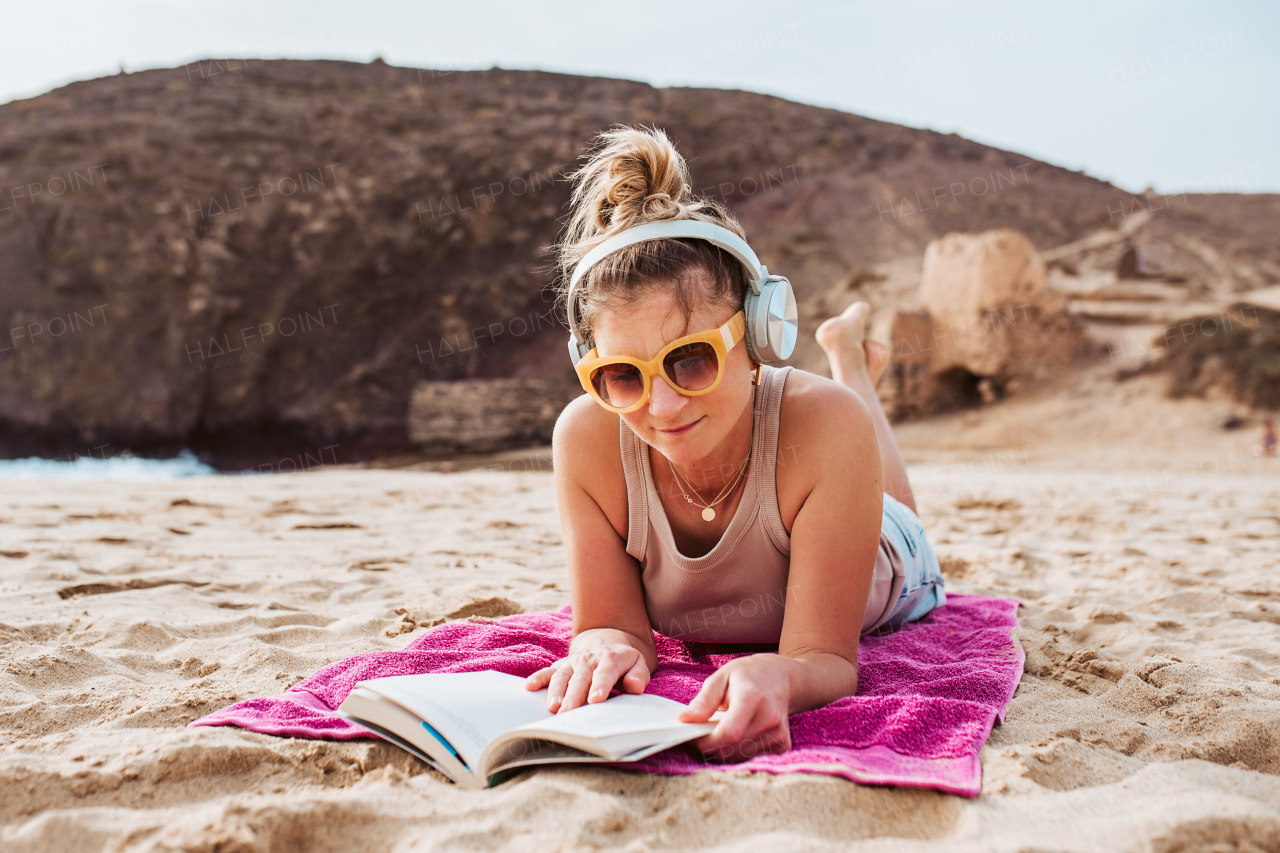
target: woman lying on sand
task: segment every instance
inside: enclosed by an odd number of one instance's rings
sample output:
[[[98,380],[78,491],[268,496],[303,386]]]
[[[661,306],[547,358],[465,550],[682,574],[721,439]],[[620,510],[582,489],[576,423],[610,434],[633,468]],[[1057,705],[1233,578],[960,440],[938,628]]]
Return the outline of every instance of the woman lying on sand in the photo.
[[[761,366],[749,352],[788,355],[795,330],[777,319],[772,332],[792,335],[785,344],[764,340],[743,299],[759,276],[742,262],[744,230],[718,203],[691,197],[685,162],[663,132],[618,127],[607,134],[574,179],[573,213],[560,250],[577,366],[588,394],[573,401],[559,417],[553,439],[555,481],[571,579],[574,637],[567,657],[529,677],[528,689],[548,688],[548,708],[555,713],[606,699],[617,683],[630,694],[643,692],[657,663],[653,630],[690,642],[766,644],[778,650],[734,659],[708,679],[682,719],[700,722],[725,709],[716,729],[695,745],[725,761],[790,749],[788,716],[856,693],[859,634],[919,618],[946,601],[938,563],[918,518],[904,464],[874,389],[890,352],[865,336],[869,306],[861,301],[820,326],[815,336],[829,358],[833,380],[798,370]],[[650,238],[587,258],[604,240],[643,224],[691,220],[728,230],[704,229],[716,238]]]

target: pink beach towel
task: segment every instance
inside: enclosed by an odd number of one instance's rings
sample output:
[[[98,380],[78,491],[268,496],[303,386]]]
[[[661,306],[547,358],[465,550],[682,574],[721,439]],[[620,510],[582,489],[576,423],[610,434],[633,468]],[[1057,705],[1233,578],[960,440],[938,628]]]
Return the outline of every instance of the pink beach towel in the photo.
[[[823,773],[869,784],[933,788],[973,798],[981,792],[980,749],[1017,687],[1023,669],[1024,652],[1012,635],[1019,603],[1014,599],[948,594],[946,605],[918,621],[888,633],[863,638],[860,649],[858,694],[791,717],[792,750],[731,765],[709,764],[690,748],[675,748],[625,767],[649,772],[687,775],[701,769]],[[342,740],[375,736],[333,713],[359,680],[395,675],[493,670],[524,677],[566,655],[571,633],[570,610],[566,607],[559,611],[521,614],[490,622],[454,622],[429,630],[402,650],[365,653],[328,665],[279,696],[245,700],[193,721],[192,726],[232,725],[271,735]],[[687,703],[693,699],[703,681],[717,668],[737,655],[714,645],[691,643],[656,635],[659,666],[646,691]]]

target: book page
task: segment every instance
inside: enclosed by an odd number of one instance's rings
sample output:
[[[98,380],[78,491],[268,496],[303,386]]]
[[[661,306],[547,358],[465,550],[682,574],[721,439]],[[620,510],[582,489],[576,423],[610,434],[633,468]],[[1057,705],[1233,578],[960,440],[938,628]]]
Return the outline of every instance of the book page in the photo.
[[[551,715],[521,727],[562,732],[594,738],[607,738],[614,735],[694,727],[706,728],[707,724],[685,723],[678,720],[678,715],[689,707],[676,701],[649,694],[623,694],[599,703],[585,705],[552,717]]]
[[[474,770],[485,745],[496,737],[513,728],[547,719],[553,716],[546,708],[546,689],[534,692],[525,690],[525,678],[490,671],[484,672],[432,674],[388,677],[359,682],[359,686],[372,690],[396,702],[429,723],[457,750],[459,757],[468,767]]]
[[[616,757],[596,755],[551,741],[533,738],[510,741],[504,745],[488,759],[488,773],[492,774],[518,767],[562,763],[585,763],[598,762],[605,763],[637,761],[661,751],[687,742],[690,736],[687,732],[676,738],[659,742]]]
[[[486,771],[489,775],[514,767],[538,764],[580,762],[598,762],[606,760],[595,755],[569,746],[538,738],[514,739],[504,744],[492,755],[487,759]]]
[[[403,747],[419,757],[426,756],[428,761],[450,779],[467,785],[470,773],[452,747],[440,743],[437,738],[423,735],[423,724],[416,714],[368,689],[356,687],[337,710],[339,714]]]
[[[455,782],[459,781],[448,770],[412,743],[406,740],[390,730],[368,720],[351,718],[352,722],[377,734],[383,738],[398,746],[429,765],[443,775]]]

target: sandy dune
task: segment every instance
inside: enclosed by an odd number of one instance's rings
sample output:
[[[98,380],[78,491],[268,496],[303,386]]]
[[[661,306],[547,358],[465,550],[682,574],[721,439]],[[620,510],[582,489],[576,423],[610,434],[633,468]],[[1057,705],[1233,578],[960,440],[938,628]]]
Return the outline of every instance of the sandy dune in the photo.
[[[985,751],[985,794],[971,801],[927,791],[869,788],[825,777],[713,774],[667,779],[594,768],[529,771],[493,791],[462,792],[396,749],[376,742],[335,743],[280,739],[232,729],[186,729],[184,723],[237,699],[277,693],[328,661],[358,652],[400,647],[436,619],[559,607],[568,601],[563,553],[549,472],[486,469],[458,473],[330,468],[304,474],[132,484],[0,482],[0,806],[5,850],[576,850],[593,848],[755,850],[1277,850],[1280,839],[1280,460],[1256,458],[1248,449],[1253,433],[1214,430],[1210,403],[1160,401],[1154,385],[1138,379],[1103,399],[1067,389],[901,430],[923,514],[954,591],[1020,596],[1028,672]],[[1215,469],[1201,462],[1224,452],[1240,465]],[[1091,453],[1087,439],[1104,440],[1107,451]]]

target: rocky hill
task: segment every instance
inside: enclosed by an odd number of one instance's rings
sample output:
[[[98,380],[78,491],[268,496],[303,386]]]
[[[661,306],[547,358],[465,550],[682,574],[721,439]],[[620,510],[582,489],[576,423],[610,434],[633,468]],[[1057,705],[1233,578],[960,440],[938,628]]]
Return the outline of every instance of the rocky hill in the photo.
[[[1015,226],[1041,250],[1082,244],[1076,255],[1141,269],[1136,254],[1149,230],[1187,256],[1184,286],[1238,293],[1280,283],[1276,196],[1134,197],[1094,178],[962,139],[739,91],[653,88],[637,82],[498,70],[452,73],[337,61],[213,61],[79,82],[0,110],[0,455],[176,451],[185,446],[227,468],[317,450],[342,461],[370,457],[408,447],[408,401],[421,380],[499,377],[571,380],[559,321],[547,296],[549,256],[569,196],[564,177],[596,130],[618,122],[664,126],[690,159],[696,191],[721,199],[737,214],[769,269],[788,275],[798,289],[805,332],[858,296],[910,310],[925,245],[945,233]],[[817,348],[804,333],[794,364],[819,365]],[[1088,247],[1098,234],[1120,235],[1095,252]]]

